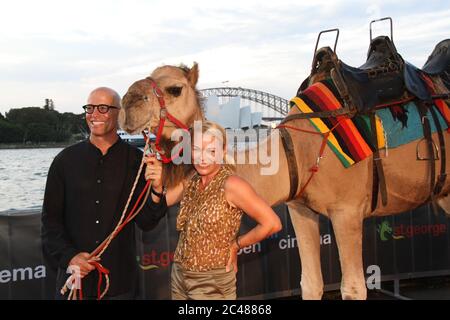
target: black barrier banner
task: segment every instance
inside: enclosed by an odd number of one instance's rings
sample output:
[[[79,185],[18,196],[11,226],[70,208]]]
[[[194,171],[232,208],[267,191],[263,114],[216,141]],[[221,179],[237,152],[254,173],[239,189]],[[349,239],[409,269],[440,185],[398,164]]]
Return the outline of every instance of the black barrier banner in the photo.
[[[363,246],[364,271],[367,279],[375,288],[380,287],[373,280],[387,278],[391,279],[403,277],[410,278],[414,276],[431,276],[437,271],[450,273],[449,244],[450,235],[448,231],[450,219],[441,211],[437,217],[433,215],[428,205],[399,215],[365,219],[364,225]],[[301,269],[296,236],[292,225],[287,206],[281,205],[274,208],[283,223],[283,230],[258,244],[242,249],[239,254],[237,284],[239,298],[253,298],[264,299],[299,294]],[[141,235],[142,249],[147,255],[148,261],[153,261],[153,266],[142,269],[144,275],[141,279],[141,286],[146,289],[141,292],[143,297],[170,299],[170,266],[167,262],[172,260],[178,237],[175,227],[177,209],[173,208],[165,221],[160,224],[157,229]],[[320,216],[320,239],[322,272],[326,289],[338,289],[340,285],[341,275],[337,245],[331,222],[326,217]],[[244,216],[240,233],[246,232],[254,226],[254,222]]]
[[[397,279],[450,274],[450,223],[450,219],[442,211],[436,217],[427,205],[399,215],[365,219],[364,225],[363,246],[364,269],[368,284],[376,285],[372,279]],[[0,213],[0,299],[52,299],[55,292],[55,278],[53,270],[43,257],[40,236],[40,212],[36,211]],[[239,254],[239,270],[237,278],[238,298],[245,299],[268,299],[299,294],[301,271],[297,241],[286,204],[274,208],[283,223],[283,229],[278,233],[259,243],[241,250]],[[178,238],[178,234],[175,227],[178,207],[172,207],[156,228],[149,232],[136,232],[137,250],[137,262],[140,268],[139,285],[139,299],[170,299],[170,277],[171,265]],[[337,246],[331,222],[327,218],[320,216],[320,232],[322,272],[326,290],[339,289],[341,276]],[[246,232],[254,226],[254,222],[244,216],[242,223],[241,232]]]
[[[53,271],[45,262],[42,254],[40,236],[40,224],[41,214],[34,211],[29,212],[12,212],[9,214],[0,215],[0,299],[47,299],[54,297],[55,287],[55,276]]]

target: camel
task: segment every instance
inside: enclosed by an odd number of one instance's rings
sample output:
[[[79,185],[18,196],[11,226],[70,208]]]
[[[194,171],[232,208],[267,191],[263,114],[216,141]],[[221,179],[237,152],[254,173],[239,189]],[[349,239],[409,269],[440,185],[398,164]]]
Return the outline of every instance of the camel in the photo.
[[[289,199],[289,174],[286,154],[282,147],[278,130],[273,130],[264,142],[268,142],[270,153],[272,140],[276,140],[281,149],[278,154],[279,168],[275,175],[261,175],[260,170],[263,166],[259,164],[236,164],[236,173],[250,182],[257,192],[272,206],[286,202],[298,241],[298,246],[301,262],[301,294],[303,299],[322,299],[324,285],[321,271],[320,250],[319,213],[329,218],[333,226],[339,253],[342,275],[340,290],[343,299],[366,299],[367,293],[363,269],[362,248],[363,219],[373,216],[382,216],[400,213],[413,209],[427,202],[429,195],[430,168],[428,161],[416,161],[416,141],[389,150],[388,156],[382,153],[387,189],[388,202],[385,207],[379,201],[374,211],[371,207],[373,172],[373,161],[370,157],[345,169],[330,148],[325,148],[320,164],[320,168],[302,194]],[[161,89],[168,111],[178,120],[188,126],[204,118],[199,92],[196,88],[199,75],[199,65],[195,63],[192,68],[166,65],[155,69],[149,78],[139,80],[132,84],[123,99],[123,106],[119,119],[121,128],[131,133],[138,133],[147,128],[153,132],[158,128],[161,110],[157,95],[151,85],[152,80]],[[322,142],[321,136],[290,130],[298,168],[299,186],[303,186],[310,176],[310,168],[316,163],[319,148]],[[184,178],[185,168],[168,164],[163,174],[167,185],[175,184]],[[448,178],[437,198],[438,204],[449,214],[450,202],[448,195],[450,188],[450,182]],[[176,126],[167,121],[163,131],[163,148],[167,153],[173,146],[170,137]],[[309,120],[304,119],[292,120],[290,125],[300,129],[315,131]],[[298,108],[291,108],[289,115],[299,113]],[[449,143],[449,133],[444,133],[445,142]],[[439,161],[436,161],[436,172],[440,169]],[[431,136],[435,142],[438,138],[435,133]],[[446,166],[450,165],[447,155]],[[245,150],[247,157],[250,150]],[[424,146],[423,154],[427,151]]]

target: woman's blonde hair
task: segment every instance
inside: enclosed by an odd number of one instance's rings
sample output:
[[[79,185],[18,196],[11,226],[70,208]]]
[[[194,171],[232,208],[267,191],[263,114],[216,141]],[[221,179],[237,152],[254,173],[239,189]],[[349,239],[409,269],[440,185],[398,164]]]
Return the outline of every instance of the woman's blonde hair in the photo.
[[[203,120],[201,123],[201,133],[204,134],[212,133],[214,136],[222,141],[222,146],[224,150],[223,165],[234,171],[235,170],[234,159],[228,155],[227,149],[227,138],[225,129],[219,124],[215,122],[207,120]],[[196,128],[195,123],[201,122],[199,121],[194,122],[194,126],[190,127],[189,131],[191,136],[191,142],[193,143],[194,139],[194,135],[196,131],[194,129]]]

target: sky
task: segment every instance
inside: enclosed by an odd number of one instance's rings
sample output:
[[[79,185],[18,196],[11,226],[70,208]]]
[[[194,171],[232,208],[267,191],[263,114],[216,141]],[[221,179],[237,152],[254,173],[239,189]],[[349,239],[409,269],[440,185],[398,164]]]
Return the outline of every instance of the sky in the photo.
[[[57,111],[80,113],[90,91],[98,86],[109,86],[124,95],[134,81],[144,78],[160,65],[184,63],[189,66],[195,61],[199,63],[200,73],[198,88],[202,89],[226,85],[261,90],[289,99],[294,96],[300,84],[309,73],[318,32],[326,29],[340,28],[337,50],[338,57],[348,64],[358,66],[365,62],[369,41],[369,24],[371,20],[389,16],[393,18],[393,36],[396,47],[405,60],[421,67],[438,42],[450,36],[450,1],[446,1],[324,0],[281,0],[273,1],[259,0],[195,1],[163,0],[56,1],[50,0],[28,1],[17,0],[11,1],[0,0],[0,111],[3,115],[12,108],[43,105],[46,98],[53,99]],[[381,22],[373,25],[374,36],[389,34],[389,23]],[[334,45],[334,35],[328,34],[321,38],[319,47]]]

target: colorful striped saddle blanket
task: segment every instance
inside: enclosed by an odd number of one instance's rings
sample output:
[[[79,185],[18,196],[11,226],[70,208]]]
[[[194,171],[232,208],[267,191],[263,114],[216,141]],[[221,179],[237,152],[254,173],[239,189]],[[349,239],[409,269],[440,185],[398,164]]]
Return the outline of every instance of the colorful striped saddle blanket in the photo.
[[[316,130],[322,133],[328,132],[340,121],[340,125],[336,127],[329,136],[328,145],[346,168],[372,155],[374,148],[369,115],[359,115],[350,119],[343,116],[339,116],[335,118],[313,118],[309,119]],[[394,148],[422,138],[423,134],[421,120],[415,103],[411,102],[405,105],[381,109],[376,111],[376,121],[378,137],[378,145],[380,149],[387,148]],[[298,96],[291,99],[291,106],[295,105],[303,113],[334,110],[341,108],[343,104],[336,89],[331,80],[325,80],[311,85]],[[442,129],[449,129],[450,119],[450,113],[448,105],[442,101],[438,101],[435,106]],[[432,132],[436,132],[436,125],[431,121]],[[432,119],[430,113],[428,119]]]

